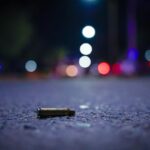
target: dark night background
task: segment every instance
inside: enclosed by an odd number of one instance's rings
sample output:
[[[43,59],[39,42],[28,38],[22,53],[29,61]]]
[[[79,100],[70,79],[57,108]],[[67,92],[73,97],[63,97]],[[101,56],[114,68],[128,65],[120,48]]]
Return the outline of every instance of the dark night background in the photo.
[[[29,59],[33,59],[37,61],[39,65],[39,70],[42,71],[47,70],[47,68],[53,68],[57,63],[60,60],[67,57],[69,61],[76,60],[80,57],[79,47],[82,43],[87,41],[82,35],[81,32],[82,28],[86,25],[91,25],[95,27],[96,31],[96,36],[88,41],[93,46],[93,53],[90,55],[94,62],[103,61],[107,61],[112,64],[126,57],[128,49],[132,48],[136,48],[139,53],[138,61],[141,63],[145,62],[144,52],[149,49],[150,19],[149,20],[150,12],[149,7],[150,3],[149,0],[139,0],[131,2],[124,0],[98,0],[94,2],[83,0],[65,0],[61,1],[57,0],[53,1],[42,0],[34,1],[30,0],[24,1],[8,1],[0,0],[0,59],[1,65],[6,66],[3,68],[5,72],[20,72],[24,71],[24,63]],[[134,18],[136,22],[136,34],[134,38],[136,39],[136,47],[132,47],[128,46],[129,37],[127,25],[128,19],[128,15],[130,16],[133,8],[135,14]],[[113,14],[109,19],[109,4],[116,6],[117,14]],[[117,24],[112,23],[115,18],[117,18]],[[131,4],[131,10],[128,9]]]

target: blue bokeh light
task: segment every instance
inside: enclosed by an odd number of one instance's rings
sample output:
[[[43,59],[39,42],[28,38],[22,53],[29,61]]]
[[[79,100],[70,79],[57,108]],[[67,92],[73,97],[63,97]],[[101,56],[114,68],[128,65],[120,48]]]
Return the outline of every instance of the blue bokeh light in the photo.
[[[128,59],[132,61],[137,61],[139,56],[139,53],[137,49],[133,48],[132,48],[128,50]]]

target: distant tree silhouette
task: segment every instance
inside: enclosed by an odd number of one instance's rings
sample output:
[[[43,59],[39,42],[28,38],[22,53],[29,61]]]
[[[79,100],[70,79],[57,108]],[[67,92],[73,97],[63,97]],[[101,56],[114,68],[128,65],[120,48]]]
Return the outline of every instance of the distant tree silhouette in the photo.
[[[28,17],[23,13],[11,11],[10,10],[8,11],[4,10],[6,11],[2,13],[4,14],[0,16],[0,53],[0,58],[7,59],[9,60],[17,58],[22,52],[23,49],[30,41],[32,33],[32,26],[28,19]]]

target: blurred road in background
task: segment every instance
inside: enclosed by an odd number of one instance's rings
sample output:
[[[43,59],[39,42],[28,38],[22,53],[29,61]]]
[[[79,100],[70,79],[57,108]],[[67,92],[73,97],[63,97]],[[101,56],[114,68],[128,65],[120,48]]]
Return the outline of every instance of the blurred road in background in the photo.
[[[69,150],[75,150],[79,149],[86,150],[96,150],[94,149],[103,150],[150,150],[150,142],[149,144],[150,135],[150,78],[103,78],[99,79],[84,77],[86,78],[51,80],[12,80],[6,79],[0,82],[0,150],[14,150],[18,149],[25,150],[32,149],[39,150],[43,149],[50,150],[54,149]],[[38,120],[35,112],[38,107],[68,107],[76,110],[76,114],[75,117],[60,117]]]

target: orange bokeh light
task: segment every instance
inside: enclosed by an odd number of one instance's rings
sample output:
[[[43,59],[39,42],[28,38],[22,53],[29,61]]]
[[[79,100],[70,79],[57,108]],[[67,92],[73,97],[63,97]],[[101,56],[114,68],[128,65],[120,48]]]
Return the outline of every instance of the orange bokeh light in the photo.
[[[66,75],[70,77],[76,77],[78,74],[78,68],[74,65],[69,65],[68,67],[67,65],[66,71]]]
[[[101,62],[100,64],[99,62],[98,69],[99,74],[104,75],[105,75],[109,74],[110,70],[110,65],[106,62]]]

